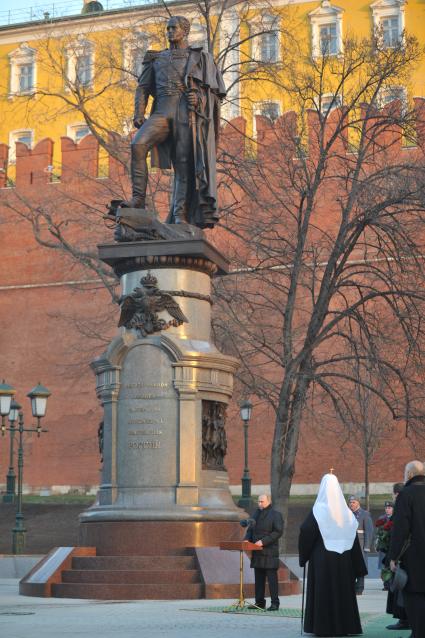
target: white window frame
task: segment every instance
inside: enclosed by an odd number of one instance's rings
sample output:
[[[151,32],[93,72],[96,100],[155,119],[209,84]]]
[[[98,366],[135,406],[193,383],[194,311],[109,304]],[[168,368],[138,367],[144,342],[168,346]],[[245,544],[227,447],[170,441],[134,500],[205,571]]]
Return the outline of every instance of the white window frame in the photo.
[[[219,35],[220,41],[220,50],[228,50],[222,63],[227,69],[224,73],[224,82],[229,88],[226,98],[224,99],[221,113],[223,118],[227,120],[232,120],[240,115],[240,85],[238,81],[240,70],[240,52],[238,47],[231,45],[235,45],[239,42],[240,34],[240,21],[238,13],[234,9],[226,10],[220,25],[220,31]]]
[[[90,66],[91,70],[90,79],[90,83],[80,84],[78,85],[86,89],[93,87],[94,77],[94,67],[95,61],[94,44],[88,40],[82,38],[75,41],[66,47],[66,78],[68,83],[75,86],[77,83],[77,70],[78,58],[85,56],[90,56]],[[69,86],[65,87],[69,90]]]
[[[385,46],[382,37],[382,21],[387,18],[398,17],[398,43],[403,43],[403,34],[405,30],[405,8],[406,0],[377,0],[370,5],[370,7],[372,12],[374,33],[378,39],[381,46],[387,48],[393,48],[391,44]]]
[[[32,139],[28,147],[28,148],[32,149],[34,145],[34,130],[30,129],[18,129],[9,132],[9,145],[8,164],[16,164],[16,142],[21,141],[20,138],[24,136],[24,134],[29,134],[28,136]]]
[[[330,0],[322,0],[320,7],[310,12],[309,16],[311,28],[311,38],[312,54],[313,58],[318,58],[322,57],[323,53],[321,49],[320,28],[321,26],[335,25],[336,29],[336,51],[332,53],[327,52],[326,56],[331,57],[341,55],[343,52],[343,16],[344,10],[337,6],[332,5]]]
[[[320,50],[323,55],[337,55],[339,52],[338,33],[338,29],[337,24],[334,20],[332,22],[321,24],[318,27],[319,46]],[[325,30],[329,32],[335,32],[330,34],[330,36],[326,38],[327,45],[323,46],[322,30]]]
[[[377,96],[377,104],[378,108],[384,108],[388,104],[396,100],[400,100],[403,113],[407,111],[407,91],[406,87],[399,85],[394,86],[386,86],[382,88],[379,92]]]
[[[206,26],[198,22],[193,22],[190,29],[189,40],[190,46],[195,47],[202,47],[204,51],[208,52],[208,48],[207,31]]]
[[[36,59],[37,51],[24,42],[16,49],[10,53],[8,55],[10,63],[10,73],[9,96],[11,97],[17,95],[34,95],[36,88],[37,76],[37,70]],[[32,67],[32,86],[27,89],[21,91],[20,86],[20,68],[23,66],[30,66]]]
[[[91,132],[87,124],[85,123],[79,122],[81,123],[76,123],[69,125],[67,125],[67,136],[72,139],[75,143],[77,143],[87,135],[91,134]],[[88,132],[77,142],[77,132],[83,129],[88,129]]]
[[[130,78],[136,78],[136,74],[134,72],[134,63],[135,53],[139,51],[143,51],[143,58],[150,45],[151,39],[148,33],[143,32],[134,32],[128,37],[123,40],[122,48],[123,54],[123,79],[127,80]]]
[[[271,15],[265,14],[257,17],[262,17],[259,23],[252,21],[250,25],[251,37],[251,57],[253,63],[275,64],[281,60],[281,44],[280,17],[277,15]],[[262,50],[262,38],[271,34],[266,31],[270,28],[270,32],[274,32],[276,35],[276,55],[275,59],[263,59]],[[262,34],[257,36],[256,34]],[[261,33],[265,31],[266,33]]]
[[[325,117],[332,111],[338,108],[341,108],[343,104],[342,96],[331,93],[325,93],[321,95],[320,106],[320,114]],[[317,110],[319,111],[319,99],[315,100]],[[329,104],[325,109],[324,104]]]
[[[272,122],[276,121],[270,118],[262,112],[264,107],[267,105],[277,105],[277,111],[276,120],[281,114],[281,105],[279,101],[275,100],[261,100],[263,101],[258,101],[253,104],[253,136],[255,140],[257,136],[256,115],[268,118]]]

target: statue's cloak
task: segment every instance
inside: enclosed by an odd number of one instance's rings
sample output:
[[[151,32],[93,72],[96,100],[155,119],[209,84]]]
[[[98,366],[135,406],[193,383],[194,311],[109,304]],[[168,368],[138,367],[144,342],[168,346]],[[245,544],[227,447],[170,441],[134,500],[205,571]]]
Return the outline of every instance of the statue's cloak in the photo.
[[[220,106],[222,98],[227,94],[221,74],[215,63],[212,55],[201,48],[189,47],[189,55],[185,72],[184,83],[187,89],[196,88],[200,97],[198,109],[195,115],[196,145],[194,149],[195,162],[194,173],[190,177],[190,194],[188,210],[188,222],[202,228],[213,227],[218,220],[217,205],[216,146],[218,141],[220,120]],[[153,148],[151,152],[151,166],[169,170],[173,164],[173,140],[176,135],[168,136],[166,141]],[[153,68],[154,59],[160,52],[148,51],[144,61],[144,70],[138,82],[149,87],[148,92],[154,99],[151,113],[155,111],[155,88]],[[172,210],[166,220],[169,224],[174,222]]]

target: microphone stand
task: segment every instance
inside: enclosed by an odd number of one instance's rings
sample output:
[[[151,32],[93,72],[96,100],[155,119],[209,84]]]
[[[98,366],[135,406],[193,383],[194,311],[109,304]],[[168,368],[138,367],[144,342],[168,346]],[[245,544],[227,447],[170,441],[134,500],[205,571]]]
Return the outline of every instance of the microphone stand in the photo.
[[[301,619],[301,635],[303,635],[303,631],[304,611],[304,605],[305,585],[305,579],[306,567],[304,564],[303,571],[303,576],[302,595],[302,600]]]

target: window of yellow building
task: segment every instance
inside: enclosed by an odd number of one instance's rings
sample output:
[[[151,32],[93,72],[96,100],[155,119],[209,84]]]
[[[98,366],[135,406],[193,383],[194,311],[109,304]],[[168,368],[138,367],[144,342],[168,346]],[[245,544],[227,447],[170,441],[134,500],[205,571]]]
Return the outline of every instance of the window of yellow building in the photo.
[[[10,96],[30,94],[34,92],[36,80],[36,50],[28,46],[26,43],[22,43],[20,46],[9,54],[10,66],[10,75],[9,92]]]
[[[323,0],[320,6],[309,13],[311,28],[311,45],[313,57],[319,57],[325,55],[337,55],[342,53],[343,47],[342,40],[343,36],[342,29],[342,25],[343,9],[333,4],[328,0]]]
[[[383,47],[394,47],[401,41],[405,27],[405,0],[378,0],[371,4],[371,8],[373,17],[373,22],[375,34]]]

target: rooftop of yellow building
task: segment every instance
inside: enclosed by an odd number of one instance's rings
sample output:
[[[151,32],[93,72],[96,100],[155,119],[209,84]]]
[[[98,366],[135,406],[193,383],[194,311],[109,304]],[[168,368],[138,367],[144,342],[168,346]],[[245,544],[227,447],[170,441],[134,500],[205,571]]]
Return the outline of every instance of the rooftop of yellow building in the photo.
[[[78,0],[62,1],[54,2],[38,5],[30,5],[24,8],[17,8],[6,10],[0,10],[0,31],[14,29],[21,26],[79,20],[82,18],[91,19],[102,16],[111,16],[118,13],[120,14],[149,9],[156,5],[164,7],[163,0],[146,0],[142,2],[138,0],[96,0]],[[185,4],[186,2],[172,0],[167,1],[167,5]]]

